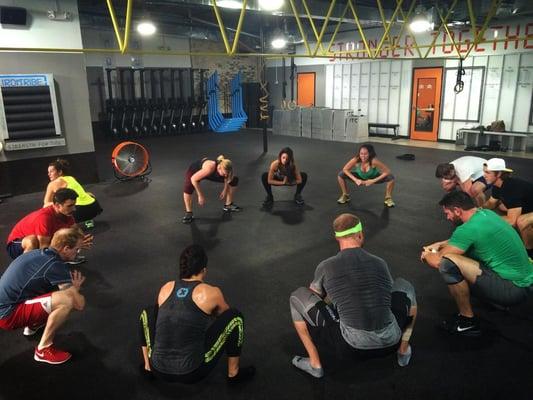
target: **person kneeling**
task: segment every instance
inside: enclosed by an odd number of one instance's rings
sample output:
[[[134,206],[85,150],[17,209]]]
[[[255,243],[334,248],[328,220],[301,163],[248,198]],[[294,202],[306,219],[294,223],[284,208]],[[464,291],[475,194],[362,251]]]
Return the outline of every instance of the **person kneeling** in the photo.
[[[193,383],[207,376],[214,368],[224,349],[228,357],[228,383],[232,384],[250,379],[256,373],[253,366],[240,368],[240,357],[244,336],[243,316],[238,310],[228,307],[220,288],[203,283],[207,273],[207,255],[200,245],[191,245],[182,252],[179,263],[179,280],[167,282],[160,290],[156,306],[143,310],[140,317],[140,326],[141,346],[144,362],[144,371],[164,380],[188,383]]]
[[[292,293],[290,299],[291,313],[295,329],[310,358],[295,356],[292,361],[293,365],[317,378],[323,377],[323,369],[317,348],[313,342],[309,328],[333,328],[335,341],[348,352],[366,356],[380,356],[397,351],[397,358],[400,366],[405,366],[410,362],[411,352],[409,341],[413,329],[417,311],[415,291],[412,285],[401,277],[393,281],[386,262],[382,259],[363,250],[364,236],[359,218],[352,214],[342,214],[332,223],[340,250],[338,254],[321,262],[316,269],[314,279],[309,288],[301,287]],[[326,296],[331,300],[331,304],[325,303]]]
[[[83,246],[84,234],[78,227],[61,229],[55,232],[48,248],[29,251],[16,258],[9,266],[0,279],[0,329],[11,330],[25,327],[24,336],[34,335],[40,327],[44,326],[44,330],[39,343],[34,352],[34,357],[36,361],[52,364],[61,364],[71,359],[71,354],[53,347],[54,338],[58,329],[66,320],[73,310],[82,311],[85,305],[85,297],[79,292],[85,279],[79,271],[70,271],[66,262],[74,260],[78,252]]]
[[[513,227],[493,212],[489,210],[476,208],[474,201],[467,193],[457,191],[449,193],[443,197],[439,203],[449,221],[458,226],[448,240],[434,243],[424,247],[420,257],[422,261],[439,270],[449,290],[457,305],[459,313],[442,322],[441,327],[451,333],[468,336],[479,336],[481,332],[479,321],[475,316],[470,301],[470,292],[490,303],[506,307],[525,301],[528,296],[528,292],[533,286],[533,264],[528,258],[525,247]]]

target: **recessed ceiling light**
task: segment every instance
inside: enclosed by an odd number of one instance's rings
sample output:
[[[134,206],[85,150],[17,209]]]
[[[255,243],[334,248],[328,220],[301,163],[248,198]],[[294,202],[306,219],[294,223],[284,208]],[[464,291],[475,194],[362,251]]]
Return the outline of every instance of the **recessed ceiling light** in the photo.
[[[272,11],[277,10],[279,10],[284,4],[284,0],[259,0],[259,5],[262,10]]]
[[[148,21],[143,21],[137,25],[137,32],[143,36],[147,36],[152,35],[156,32],[156,28],[154,24],[152,22]]]
[[[215,2],[218,7],[233,9],[242,9],[243,2],[236,0],[220,0]]]

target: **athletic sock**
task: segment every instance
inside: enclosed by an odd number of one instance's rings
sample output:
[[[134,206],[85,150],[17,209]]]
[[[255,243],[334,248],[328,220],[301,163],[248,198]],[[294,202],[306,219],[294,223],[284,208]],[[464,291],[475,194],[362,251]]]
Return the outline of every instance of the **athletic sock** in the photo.
[[[320,378],[324,376],[323,368],[316,368],[312,367],[310,363],[310,359],[305,357],[295,356],[292,360],[292,364],[296,367],[309,374],[316,378]]]
[[[245,367],[241,367],[236,375],[232,377],[227,377],[227,382],[232,385],[235,384],[241,383],[249,380],[255,375],[255,371],[256,371],[254,366],[249,366]]]
[[[397,358],[398,364],[402,367],[406,366],[408,365],[412,354],[412,350],[410,345],[408,345],[408,348],[406,353],[405,354],[401,354],[398,350],[397,354]]]

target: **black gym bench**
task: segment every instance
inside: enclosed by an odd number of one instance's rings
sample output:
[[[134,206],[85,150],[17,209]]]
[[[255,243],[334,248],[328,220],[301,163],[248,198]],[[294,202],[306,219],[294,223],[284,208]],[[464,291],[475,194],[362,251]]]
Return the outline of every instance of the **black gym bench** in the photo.
[[[394,133],[392,140],[400,139],[399,134],[399,124],[376,123],[368,123],[368,127],[370,131],[371,128],[380,128],[393,129]]]

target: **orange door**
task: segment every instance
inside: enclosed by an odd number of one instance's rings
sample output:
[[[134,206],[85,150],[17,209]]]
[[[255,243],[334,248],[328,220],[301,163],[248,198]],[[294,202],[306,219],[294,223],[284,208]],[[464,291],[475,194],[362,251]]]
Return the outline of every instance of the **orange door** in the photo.
[[[315,105],[315,75],[314,71],[309,73],[297,73],[297,105],[304,107],[310,107]]]
[[[417,140],[437,141],[440,116],[440,106],[442,83],[442,68],[419,68],[414,70],[411,109],[410,138]]]

